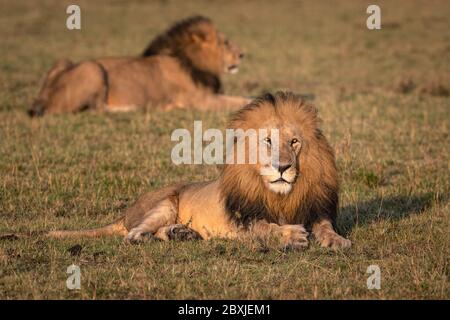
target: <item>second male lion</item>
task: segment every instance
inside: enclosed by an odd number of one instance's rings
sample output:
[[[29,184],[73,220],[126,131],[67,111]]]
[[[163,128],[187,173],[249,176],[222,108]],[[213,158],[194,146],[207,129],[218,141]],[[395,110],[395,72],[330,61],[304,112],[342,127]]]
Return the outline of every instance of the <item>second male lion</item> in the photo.
[[[220,33],[209,19],[199,16],[194,16],[176,24],[163,34],[155,38],[140,57],[102,58],[74,63],[66,59],[56,62],[46,75],[43,85],[29,112],[31,116],[55,113],[77,112],[86,109],[94,109],[104,111],[130,111],[153,106],[158,106],[166,109],[192,107],[207,110],[225,108],[239,108],[249,101],[244,98],[224,95],[220,78],[223,73],[236,73],[243,55],[239,47],[227,39],[224,34]]]
[[[334,228],[337,214],[338,198],[338,178],[333,151],[318,126],[319,119],[315,108],[304,104],[296,95],[280,92],[274,95],[268,94],[256,99],[235,114],[230,123],[230,128],[243,131],[264,129],[266,133],[258,136],[258,148],[272,144],[274,138],[271,130],[278,129],[279,152],[277,157],[271,151],[268,160],[242,164],[226,164],[217,180],[193,183],[180,183],[145,194],[115,222],[102,228],[80,231],[52,231],[44,234],[50,237],[94,237],[117,234],[122,235],[130,242],[137,242],[155,237],[165,240],[199,236],[205,239],[216,237],[237,238],[250,232],[260,237],[276,237],[284,247],[301,248],[307,246],[309,231],[322,246],[335,249],[349,247],[350,241],[337,234]],[[2,237],[14,237],[10,234]]]

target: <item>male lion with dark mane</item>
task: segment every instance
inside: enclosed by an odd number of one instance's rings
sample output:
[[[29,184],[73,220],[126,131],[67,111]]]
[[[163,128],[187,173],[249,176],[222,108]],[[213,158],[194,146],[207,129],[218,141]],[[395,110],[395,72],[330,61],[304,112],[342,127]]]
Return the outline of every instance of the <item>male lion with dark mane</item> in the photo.
[[[338,176],[333,151],[318,126],[319,120],[316,109],[303,103],[299,97],[291,93],[278,92],[274,95],[267,94],[256,99],[233,115],[229,128],[246,130],[255,129],[278,130],[278,156],[274,156],[275,152],[270,152],[265,163],[259,160],[254,164],[226,164],[218,178],[210,182],[180,183],[142,195],[136,203],[125,211],[122,217],[111,224],[100,228],[81,231],[52,231],[44,234],[49,237],[94,237],[117,234],[123,235],[128,242],[138,242],[155,238],[165,240],[199,238],[208,239],[216,237],[235,238],[251,234],[261,237],[276,238],[283,247],[300,248],[307,246],[309,232],[323,246],[335,249],[349,247],[352,243],[335,232],[335,226],[338,203]],[[271,146],[273,134],[258,136],[258,147]],[[235,147],[238,142],[235,138],[233,143]]]
[[[131,111],[148,107],[160,107],[165,109],[194,107],[206,110],[225,108],[237,109],[249,102],[244,98],[224,95],[220,77],[223,73],[236,73],[243,55],[239,47],[227,39],[208,18],[196,16],[181,21],[173,26],[163,34],[155,38],[140,57],[104,58],[80,62],[76,64],[66,59],[59,60],[46,74],[42,87],[29,112],[30,116],[38,116],[47,113],[71,113],[89,109],[104,111]]]

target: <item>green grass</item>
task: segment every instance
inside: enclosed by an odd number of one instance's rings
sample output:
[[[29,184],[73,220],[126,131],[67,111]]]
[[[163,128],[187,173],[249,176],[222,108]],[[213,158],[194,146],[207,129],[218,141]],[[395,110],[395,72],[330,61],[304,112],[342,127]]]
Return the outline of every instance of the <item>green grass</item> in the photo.
[[[40,238],[0,242],[0,297],[5,299],[68,298],[144,298],[157,299],[178,298],[358,299],[429,298],[449,299],[449,215],[450,147],[449,124],[450,99],[446,93],[450,87],[450,3],[446,1],[380,1],[383,30],[370,32],[365,26],[367,4],[363,1],[284,1],[273,3],[258,1],[78,1],[82,10],[82,31],[68,31],[65,27],[65,1],[2,0],[0,14],[0,197],[0,232],[93,227],[112,221],[142,193],[181,180],[202,180],[215,178],[221,169],[213,166],[174,166],[170,159],[172,129],[183,127],[192,129],[194,120],[204,120],[203,127],[225,128],[228,114],[181,111],[104,115],[90,113],[29,119],[25,111],[36,94],[43,74],[58,57],[70,57],[77,60],[91,57],[138,54],[149,40],[173,21],[191,14],[200,13],[211,17],[223,31],[244,48],[247,54],[238,75],[224,78],[229,94],[255,95],[267,90],[287,89],[304,94],[313,94],[323,120],[324,131],[335,149],[342,183],[339,225],[341,232],[350,238],[354,244],[350,251],[334,253],[314,245],[304,252],[285,252],[264,249],[253,243],[219,240],[195,242],[151,243],[133,246],[123,244],[120,238],[93,240],[46,240]],[[66,288],[66,268],[73,263],[79,265],[82,273],[81,291],[71,291]],[[381,267],[381,290],[368,290],[366,269],[372,263]],[[80,254],[71,254],[69,249],[78,244],[82,247]]]

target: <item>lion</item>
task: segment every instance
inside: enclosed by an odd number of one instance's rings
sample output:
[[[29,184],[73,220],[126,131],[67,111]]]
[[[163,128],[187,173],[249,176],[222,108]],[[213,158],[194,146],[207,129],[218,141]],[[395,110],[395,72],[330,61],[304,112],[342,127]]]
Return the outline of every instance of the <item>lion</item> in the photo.
[[[127,242],[135,243],[153,239],[167,240],[178,239],[201,239],[222,238],[237,239],[250,235],[258,237],[275,239],[284,248],[306,248],[310,233],[321,246],[336,249],[350,247],[351,242],[338,234],[335,230],[338,202],[339,182],[333,151],[319,127],[319,119],[317,109],[304,103],[299,96],[289,92],[279,92],[260,96],[233,115],[228,127],[237,130],[278,129],[278,157],[269,149],[267,160],[241,164],[225,163],[218,178],[212,181],[188,183],[178,183],[143,195],[114,222],[101,228],[78,231],[51,231],[44,234],[49,237],[55,238],[78,237],[97,237],[109,235],[122,235]],[[258,147],[271,146],[273,134],[259,135],[257,142]],[[234,147],[243,142],[240,138],[232,141]],[[251,147],[246,143],[246,149]]]
[[[158,107],[165,109],[194,107],[204,110],[214,110],[226,108],[237,109],[250,101],[245,98],[224,95],[220,76],[225,73],[234,73],[238,71],[240,62],[244,55],[241,49],[216,28],[210,19],[200,16],[194,16],[178,22],[161,35],[155,38],[139,57],[102,58],[75,63],[66,59],[58,60],[45,76],[42,87],[29,112],[29,116],[39,116],[44,114],[73,113],[89,109],[93,110],[114,112],[121,111],[132,111],[149,107]]]

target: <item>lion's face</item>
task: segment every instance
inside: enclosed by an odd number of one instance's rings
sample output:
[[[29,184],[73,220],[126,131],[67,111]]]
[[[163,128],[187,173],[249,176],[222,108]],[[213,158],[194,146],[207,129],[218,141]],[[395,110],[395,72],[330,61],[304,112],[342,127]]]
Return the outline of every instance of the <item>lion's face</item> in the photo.
[[[299,159],[302,143],[302,138],[300,133],[297,128],[291,124],[272,123],[262,132],[267,132],[267,135],[263,135],[258,139],[259,148],[266,148],[268,157],[264,159],[259,158],[254,168],[260,176],[264,184],[270,191],[281,194],[287,194],[291,191],[299,173]],[[269,129],[277,129],[276,131]]]
[[[265,188],[272,192],[285,195],[291,192],[299,174],[300,164],[300,157],[303,138],[299,129],[295,124],[274,117],[268,119],[257,126],[241,128],[236,131],[235,146],[233,150],[236,166],[240,166],[245,170],[252,171],[252,175],[256,181],[260,179]]]
[[[214,25],[209,23],[199,26],[191,35],[191,42],[186,45],[184,52],[194,67],[202,71],[219,75],[225,73],[229,73],[233,74],[238,72],[240,62],[244,55],[241,49],[221,32],[217,31]]]
[[[236,44],[231,41],[223,34],[219,32],[218,37],[218,45],[222,53],[221,55],[221,59],[223,63],[223,73],[229,73],[234,74],[238,72],[241,60],[244,56],[244,54],[240,48]]]
[[[237,73],[240,62],[244,55],[241,49],[234,43],[227,38],[223,33],[219,32],[211,20],[201,16],[194,16],[181,21],[175,24],[163,34],[155,38],[145,50],[142,56],[148,56],[160,54],[173,55],[188,63],[197,70],[218,75],[225,73]]]

